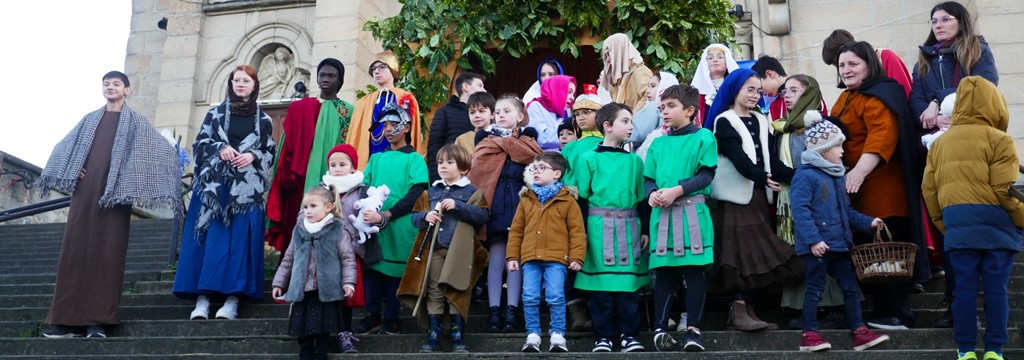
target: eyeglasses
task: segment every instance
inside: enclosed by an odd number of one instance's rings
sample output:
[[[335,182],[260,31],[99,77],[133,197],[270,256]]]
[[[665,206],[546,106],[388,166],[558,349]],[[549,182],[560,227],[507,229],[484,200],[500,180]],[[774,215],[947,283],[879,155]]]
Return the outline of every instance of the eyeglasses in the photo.
[[[530,167],[529,171],[534,174],[542,173],[553,168],[549,166],[541,164],[542,165],[535,165],[531,167]]]
[[[373,66],[370,68],[371,72],[380,71],[386,71],[390,70],[390,67],[388,65],[384,64],[379,64],[381,65]]]
[[[939,18],[933,18],[929,20],[930,25],[935,25],[939,23],[943,24],[944,25],[950,22],[950,21],[957,20],[956,17],[950,15],[946,15]]]
[[[762,89],[752,87],[748,87],[743,90],[749,95],[763,96],[764,93]]]

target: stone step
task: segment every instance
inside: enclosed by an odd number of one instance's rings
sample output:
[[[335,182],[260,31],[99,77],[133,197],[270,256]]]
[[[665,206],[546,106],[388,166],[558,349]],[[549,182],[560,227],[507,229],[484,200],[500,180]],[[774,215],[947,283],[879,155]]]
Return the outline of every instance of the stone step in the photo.
[[[40,266],[50,263],[54,263],[57,257],[50,259],[34,259],[32,258],[26,259],[19,256],[18,258],[9,258],[0,260],[0,271],[5,271],[9,269],[16,268]],[[126,259],[126,264],[147,263],[151,263],[162,262],[166,265],[168,258],[166,248],[163,253],[159,253],[143,255],[128,256]]]
[[[0,272],[0,285],[16,285],[31,284],[54,283],[56,278],[55,270],[50,272],[26,274],[20,273],[12,273]],[[164,277],[167,270],[126,270],[123,281],[127,284],[142,280],[157,280]]]
[[[127,251],[127,259],[131,260],[138,256],[152,256],[159,255],[166,258],[169,252],[168,246],[151,246],[149,247],[143,247],[129,248]],[[0,261],[19,260],[27,260],[31,259],[38,260],[57,260],[59,257],[59,250],[55,252],[49,251],[32,253],[30,252],[8,257],[0,260]]]
[[[11,274],[32,274],[55,273],[58,265],[55,262],[50,264],[41,264],[30,266],[0,267],[0,273]],[[169,265],[167,263],[166,259],[161,259],[160,261],[148,262],[126,263],[125,270],[138,271],[167,269]]]
[[[16,288],[12,286],[13,290],[5,296],[0,298],[0,308],[7,307],[37,307],[48,306],[52,292],[52,285],[46,284],[39,287]],[[121,305],[126,306],[170,306],[184,304],[188,301],[178,299],[171,294],[170,287],[166,292],[158,293],[140,293],[136,284],[123,287],[125,293],[121,299]],[[910,304],[912,310],[945,309],[941,303],[945,296],[940,293],[912,294]],[[706,303],[705,309],[710,312],[727,310],[729,303],[723,298],[713,298]],[[1009,297],[1010,308],[1024,308],[1024,292],[1010,292]],[[472,315],[486,315],[489,311],[485,303],[473,303],[470,309]],[[872,303],[872,296],[868,295],[862,305],[865,311],[871,310]],[[271,304],[269,288],[265,288],[263,303]],[[777,309],[778,306],[763,305],[757,308],[761,309]],[[979,295],[978,302],[979,308],[984,303]],[[546,309],[546,305],[542,304],[542,308]]]
[[[674,356],[694,360],[754,360],[777,359],[810,360],[899,360],[950,359],[955,357],[953,349],[919,350],[879,350],[873,349],[867,351],[835,350],[819,353],[788,351],[749,352],[745,351],[710,351],[702,353],[674,353]],[[372,353],[362,352],[356,355],[350,354],[330,354],[329,359],[351,359],[356,356],[361,359],[398,359],[423,360],[522,359],[574,360],[585,359],[627,360],[661,360],[673,355],[655,352],[637,353],[548,353],[536,354],[513,352],[505,352],[458,354],[440,352],[430,354],[408,353]],[[284,358],[294,358],[299,349],[296,344],[293,353],[283,354],[238,353],[234,354],[217,353],[213,354],[163,354],[155,355],[133,354],[85,355],[75,354],[75,359],[178,359],[201,360],[276,360]],[[44,356],[40,355],[0,355],[0,359],[64,360],[69,358],[64,355]],[[1005,349],[1004,354],[1007,359],[1024,357],[1024,349]]]
[[[62,240],[54,241],[38,241],[30,239],[7,245],[2,245],[4,249],[15,252],[24,253],[32,252],[59,251],[62,244]],[[128,245],[129,249],[136,248],[146,248],[155,247],[168,248],[171,240],[169,235],[145,235],[131,236]]]
[[[160,306],[144,305],[126,305],[122,303],[120,310],[122,320],[187,320],[194,307],[194,303],[186,300],[178,300],[180,305],[164,305]],[[290,306],[282,304],[263,304],[242,303],[239,309],[239,319],[284,319],[288,317]],[[46,318],[48,306],[0,307],[0,321],[40,321]],[[707,311],[704,317],[704,328],[708,330],[727,330],[728,311]],[[914,311],[916,324],[920,327],[929,327],[944,313],[945,309],[923,309]],[[765,321],[776,323],[785,326],[793,316],[778,310],[758,311],[758,316]],[[420,332],[408,309],[403,309],[400,319],[400,327],[409,332]],[[487,315],[471,314],[468,321],[473,331],[482,332],[487,321]],[[1024,310],[1014,309],[1009,312],[1010,324],[1024,322]],[[361,309],[356,309],[353,321],[358,322],[364,317]],[[641,328],[648,328],[646,312],[641,320]],[[215,302],[211,307],[211,313],[215,312],[221,305]],[[517,316],[521,326],[523,321],[521,311]],[[980,321],[984,324],[984,314],[979,312]],[[542,317],[547,318],[547,314],[542,312]]]
[[[11,233],[34,232],[63,232],[67,223],[48,223],[46,224],[16,224],[14,225],[0,224],[0,235]],[[131,229],[145,229],[149,230],[158,229],[170,229],[173,223],[173,219],[142,219],[129,222]]]
[[[298,347],[294,339],[284,335],[248,335],[244,336],[154,337],[112,337],[105,339],[48,339],[39,337],[25,338],[0,338],[0,348],[9,349],[8,354],[36,355],[81,354],[168,354],[199,353],[232,353],[247,352],[271,354],[290,354],[296,352]],[[750,352],[771,351],[796,353],[801,339],[801,331],[773,331],[751,334],[734,331],[706,331],[703,336],[706,348],[712,353],[716,351],[743,351]],[[868,352],[883,350],[906,350],[949,349],[951,354],[954,348],[952,330],[937,330],[879,331],[890,335],[891,339]],[[425,335],[406,334],[402,335],[361,335],[358,344],[361,353],[417,353]],[[477,352],[514,352],[520,349],[525,338],[524,334],[468,334],[464,340],[470,349]],[[594,340],[593,335],[588,333],[571,333],[566,335],[568,349],[582,353],[591,350]],[[852,348],[847,330],[823,331],[823,336],[838,350]],[[640,334],[639,339],[646,347],[653,349],[652,334],[648,332]],[[1011,344],[1020,343],[1019,331],[1015,330],[1011,332]],[[547,336],[542,336],[544,349],[548,346]]]

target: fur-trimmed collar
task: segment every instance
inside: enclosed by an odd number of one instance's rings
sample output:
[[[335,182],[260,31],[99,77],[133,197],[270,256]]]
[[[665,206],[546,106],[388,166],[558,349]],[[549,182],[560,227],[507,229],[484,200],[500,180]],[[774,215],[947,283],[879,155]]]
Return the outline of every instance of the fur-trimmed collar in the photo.
[[[339,176],[333,176],[329,174],[325,174],[322,178],[323,183],[329,186],[334,186],[334,191],[338,194],[344,194],[363,183],[364,175],[362,171],[357,171],[349,175]]]
[[[471,184],[470,180],[466,176],[462,176],[461,178],[450,184],[447,184],[443,179],[435,181],[431,186],[439,186],[437,185],[446,186],[450,186],[465,187]]]

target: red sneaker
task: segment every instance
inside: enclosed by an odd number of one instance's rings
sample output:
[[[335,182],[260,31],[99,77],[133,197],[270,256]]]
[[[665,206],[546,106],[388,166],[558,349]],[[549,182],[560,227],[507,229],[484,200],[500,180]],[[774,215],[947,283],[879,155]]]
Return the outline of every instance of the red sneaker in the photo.
[[[803,331],[801,345],[799,348],[800,351],[814,352],[830,350],[832,345],[823,339],[818,332],[812,331]]]
[[[889,335],[879,334],[869,330],[866,326],[862,326],[852,331],[852,342],[854,350],[864,350],[875,346],[889,340]]]

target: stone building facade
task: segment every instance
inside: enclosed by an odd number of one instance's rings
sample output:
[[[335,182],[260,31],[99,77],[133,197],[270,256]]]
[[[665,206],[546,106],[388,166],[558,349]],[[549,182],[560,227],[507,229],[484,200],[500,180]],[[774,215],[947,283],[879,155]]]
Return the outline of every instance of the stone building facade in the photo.
[[[125,68],[133,83],[134,95],[128,100],[132,107],[154,121],[157,128],[171,128],[184,136],[183,145],[189,146],[207,110],[224,99],[228,73],[238,64],[251,64],[260,69],[263,82],[274,68],[282,74],[277,97],[260,94],[265,108],[280,123],[295,80],[302,78],[315,96],[315,67],[323,57],[338,57],[346,66],[345,82],[339,97],[354,103],[356,90],[373,81],[366,71],[372,55],[383,49],[361,26],[368,20],[396,15],[402,6],[395,0],[133,0],[133,13]],[[749,12],[737,22],[737,44],[747,59],[763,54],[779,57],[790,74],[809,74],[819,79],[827,103],[838,98],[835,69],[821,62],[821,41],[834,29],[847,29],[859,39],[893,50],[911,67],[916,62],[918,45],[924,41],[928,33],[929,10],[938,0],[868,0],[855,2],[836,0],[732,0]],[[1001,79],[1000,84],[1014,114],[1024,112],[1024,64],[1017,57],[1024,55],[1024,40],[1015,35],[1011,25],[1024,11],[1024,2],[992,0],[962,0],[965,5],[977,18],[978,29],[987,39],[995,56]],[[1020,142],[1024,137],[1024,126],[1011,121],[1010,132]],[[156,26],[166,17],[166,31]]]

